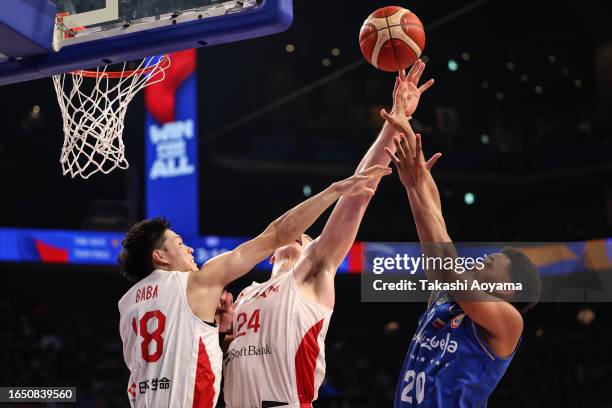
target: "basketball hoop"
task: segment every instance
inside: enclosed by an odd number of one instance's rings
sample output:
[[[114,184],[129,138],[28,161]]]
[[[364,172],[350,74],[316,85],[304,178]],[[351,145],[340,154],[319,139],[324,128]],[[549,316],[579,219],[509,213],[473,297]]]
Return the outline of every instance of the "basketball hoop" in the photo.
[[[115,168],[127,169],[129,164],[125,157],[125,148],[122,138],[127,107],[134,95],[146,86],[162,81],[165,77],[165,72],[171,63],[168,55],[143,58],[136,69],[128,69],[128,63],[124,61],[122,70],[109,71],[107,65],[91,71],[81,70],[53,76],[53,80],[63,118],[64,141],[60,159],[63,175],[69,174],[72,178],[79,176],[86,179],[96,172],[107,174]],[[85,78],[92,79],[86,82]]]

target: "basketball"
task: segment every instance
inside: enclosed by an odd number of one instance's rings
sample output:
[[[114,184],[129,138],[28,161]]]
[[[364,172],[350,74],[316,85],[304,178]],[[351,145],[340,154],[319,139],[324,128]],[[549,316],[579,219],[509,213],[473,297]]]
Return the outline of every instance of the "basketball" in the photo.
[[[419,18],[409,10],[396,6],[389,6],[378,9],[370,14],[361,27],[359,38],[361,52],[366,60],[375,67],[383,71],[394,72],[404,69],[412,65],[420,57],[425,45],[425,35],[423,26]]]

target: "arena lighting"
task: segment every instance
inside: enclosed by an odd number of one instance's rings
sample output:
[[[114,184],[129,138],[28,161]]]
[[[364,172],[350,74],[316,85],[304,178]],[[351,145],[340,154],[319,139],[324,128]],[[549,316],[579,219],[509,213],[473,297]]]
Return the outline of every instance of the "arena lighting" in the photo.
[[[321,63],[322,63],[323,66],[327,67],[331,65],[331,60],[328,58],[324,58]]]
[[[458,70],[458,64],[455,60],[451,59],[450,61],[449,59],[447,66],[448,64],[448,69],[453,72]]]
[[[576,317],[578,322],[585,326],[588,326],[592,324],[596,317],[596,315],[593,309],[587,306],[583,306],[578,312]]]
[[[286,52],[291,53],[295,51],[295,47],[294,45],[290,43],[291,44],[287,44],[285,48]]]
[[[339,56],[341,54],[341,50],[338,48],[334,48],[331,50],[331,54],[334,56]]]
[[[387,334],[391,334],[397,332],[401,327],[400,323],[399,323],[396,321],[391,321],[384,325],[384,333]]]
[[[526,74],[522,74],[520,78],[523,83],[527,83],[529,80],[529,76]]]
[[[496,98],[498,101],[502,101],[503,100],[505,96],[504,93],[500,92],[497,92],[496,94]]]
[[[481,140],[482,144],[487,145],[489,143],[490,139],[488,135],[487,134],[483,134],[481,137]]]
[[[38,119],[40,116],[40,110],[41,110],[39,105],[34,105],[30,113],[30,118],[33,119]]]
[[[469,61],[471,58],[471,54],[468,52],[463,52],[461,56],[464,61]]]
[[[307,184],[303,186],[303,192],[304,196],[309,197],[312,193],[312,189],[310,185]]]
[[[555,63],[557,62],[557,58],[556,55],[552,54],[551,53],[548,57],[548,61],[551,63]]]
[[[464,196],[464,200],[465,204],[470,205],[472,205],[475,201],[475,196],[473,193],[469,192],[467,192]]]
[[[537,94],[542,94],[543,90],[543,87],[539,85],[537,85],[534,89]]]
[[[507,69],[511,71],[514,71],[515,67],[516,69],[516,64],[513,62],[508,62],[506,65]]]
[[[582,81],[581,79],[577,79],[574,81],[574,85],[578,88],[580,88],[582,85]]]

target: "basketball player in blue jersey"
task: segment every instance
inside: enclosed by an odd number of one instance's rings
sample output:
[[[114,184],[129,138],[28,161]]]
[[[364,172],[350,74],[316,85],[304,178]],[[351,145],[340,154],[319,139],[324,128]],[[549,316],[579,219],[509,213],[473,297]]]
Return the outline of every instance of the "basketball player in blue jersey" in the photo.
[[[521,251],[506,247],[502,252],[487,256],[481,269],[470,274],[464,274],[459,278],[491,283],[519,282],[523,285],[521,295],[513,291],[493,292],[494,297],[483,292],[435,292],[431,294],[427,311],[418,319],[418,327],[407,352],[397,386],[394,406],[398,408],[415,407],[425,408],[436,407],[486,407],[488,398],[500,380],[512,360],[520,341],[523,329],[523,313],[533,306],[539,297],[541,284],[536,268]],[[401,182],[406,189],[422,248],[425,257],[458,257],[445,226],[438,189],[429,171],[442,154],[437,154],[425,163],[421,147],[421,136],[413,133],[409,123],[389,120],[399,133],[394,139],[394,149],[384,148],[397,168]],[[446,272],[425,270],[428,279],[449,282],[458,280],[455,271]]]

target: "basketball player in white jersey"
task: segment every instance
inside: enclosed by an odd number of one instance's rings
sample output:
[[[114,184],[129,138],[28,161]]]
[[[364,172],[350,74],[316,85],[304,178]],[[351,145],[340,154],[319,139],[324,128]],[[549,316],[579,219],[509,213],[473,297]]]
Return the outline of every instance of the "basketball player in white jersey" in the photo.
[[[127,392],[132,407],[179,408],[193,407],[210,408],[215,406],[218,398],[221,376],[222,354],[219,343],[219,330],[214,319],[219,305],[231,312],[231,301],[223,292],[224,286],[246,273],[271,254],[275,249],[300,239],[302,233],[319,217],[321,213],[342,196],[373,195],[375,190],[368,186],[391,172],[390,167],[374,166],[345,180],[334,183],[327,189],[297,206],[270,224],[262,234],[230,251],[211,259],[200,268],[196,265],[192,249],[185,244],[180,236],[171,230],[168,221],[162,217],[136,223],[127,233],[119,259],[119,264],[125,276],[137,282],[119,301],[120,327],[125,362],[131,372]]]
[[[233,320],[233,339],[224,358],[225,376],[224,397],[227,408],[294,407],[311,407],[325,374],[324,342],[335,301],[334,278],[337,270],[354,242],[358,228],[371,197],[351,196],[339,200],[319,237],[313,241],[305,234],[297,241],[276,250],[270,261],[274,264],[271,278],[266,282],[253,284],[242,291],[236,301]],[[394,103],[392,113],[382,112],[383,118],[404,122],[415,111],[421,94],[433,84],[433,79],[418,88],[417,84],[426,64],[418,60],[407,76],[400,71],[393,94]],[[387,165],[390,160],[383,147],[394,148],[393,137],[398,133],[386,122],[378,137],[358,166],[356,172],[374,165]],[[370,187],[376,188],[378,179]]]

